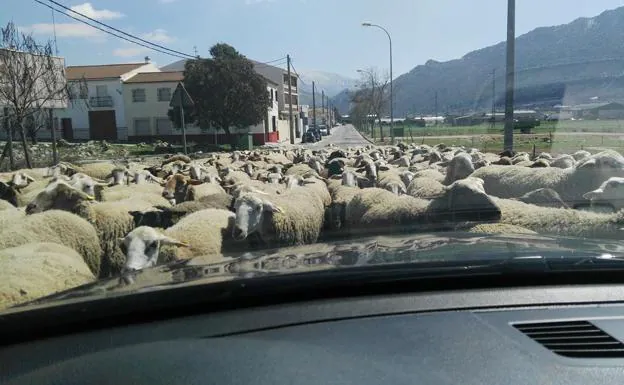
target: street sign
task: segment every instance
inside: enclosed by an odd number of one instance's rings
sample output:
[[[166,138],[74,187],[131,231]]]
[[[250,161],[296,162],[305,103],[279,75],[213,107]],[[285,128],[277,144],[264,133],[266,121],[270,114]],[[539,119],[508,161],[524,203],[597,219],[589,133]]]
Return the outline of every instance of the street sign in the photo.
[[[191,107],[195,104],[185,88],[181,82],[179,82],[172,96],[169,106],[172,107]]]

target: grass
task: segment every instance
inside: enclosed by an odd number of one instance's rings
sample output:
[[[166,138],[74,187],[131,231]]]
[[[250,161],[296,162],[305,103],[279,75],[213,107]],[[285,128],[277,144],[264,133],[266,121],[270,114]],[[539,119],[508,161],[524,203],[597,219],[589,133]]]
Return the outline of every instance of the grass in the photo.
[[[575,152],[582,149],[598,151],[604,149],[611,149],[624,153],[624,121],[614,120],[589,120],[579,121],[542,122],[542,124],[532,130],[532,134],[522,134],[518,133],[514,135],[514,150],[532,152],[534,148],[536,152],[548,152],[556,154]],[[488,124],[474,126],[462,127],[441,125],[424,127],[404,126],[406,136],[396,140],[432,145],[443,143],[447,145],[458,145],[478,148],[483,151],[496,152],[501,151],[503,147],[503,124],[496,124],[493,128]],[[384,131],[385,142],[381,142],[379,127],[375,127],[375,143],[389,143],[389,127],[385,126]],[[462,136],[462,138],[439,138],[439,136]],[[371,139],[371,131],[363,133]],[[621,137],[615,134],[622,133]],[[401,127],[400,123],[397,127]]]

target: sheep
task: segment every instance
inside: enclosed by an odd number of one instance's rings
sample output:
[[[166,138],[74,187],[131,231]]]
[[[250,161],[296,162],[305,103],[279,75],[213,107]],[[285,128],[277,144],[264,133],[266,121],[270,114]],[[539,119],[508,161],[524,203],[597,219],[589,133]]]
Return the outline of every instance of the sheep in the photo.
[[[429,178],[439,181],[441,183],[443,183],[445,179],[445,175],[438,171],[433,169],[428,169],[424,170],[418,171],[414,173],[414,178],[426,177]]]
[[[20,193],[12,184],[8,184],[0,181],[0,201],[4,202],[8,202],[10,204],[15,207],[19,206],[18,196]]]
[[[621,239],[623,234],[621,229],[624,222],[624,212],[607,214],[578,210],[569,210],[556,208],[540,207],[515,200],[492,197],[492,199],[501,210],[501,216],[500,223],[519,226],[534,231],[539,234],[576,237],[594,239]]]
[[[613,176],[624,176],[624,157],[613,151],[607,150],[585,159],[573,168],[565,169],[554,167],[533,169],[515,166],[491,166],[476,170],[471,176],[483,179],[485,188],[488,194],[502,198],[508,198],[519,197],[529,192],[542,188],[549,188],[555,190],[566,204],[573,206],[586,201],[582,195],[590,189],[598,187],[604,181]]]
[[[97,276],[100,270],[101,262],[101,246],[95,228],[86,220],[68,212],[57,210],[51,210],[39,214],[26,216],[16,213],[12,218],[11,226],[3,226],[0,230],[0,249],[4,249],[39,242],[49,242],[67,246],[79,253],[93,274]]]
[[[513,164],[511,158],[502,156],[498,161],[492,162],[493,165],[511,165]]]
[[[407,195],[397,196],[378,188],[365,189],[360,191],[349,203],[346,208],[346,220],[348,229],[368,232],[372,229],[376,232],[410,231],[421,226],[430,229],[436,225],[442,225],[447,226],[451,223],[469,221],[497,221],[502,213],[495,203],[483,190],[483,181],[476,178],[469,177],[455,182],[449,186],[445,187],[444,194],[430,201],[416,198]]]
[[[407,194],[415,198],[428,199],[442,195],[444,191],[445,186],[437,180],[427,177],[415,177],[410,183],[407,188]]]
[[[35,182],[35,179],[25,172],[19,171],[20,172],[16,172],[12,175],[11,179],[8,184],[12,185],[13,187],[17,189],[21,189],[27,187],[30,183]]]
[[[529,167],[533,168],[546,167],[550,167],[550,162],[546,159],[542,158],[538,158],[533,162],[532,163]]]
[[[84,261],[81,255],[69,247],[53,243],[33,243],[0,250],[0,310],[20,303],[29,301],[91,282],[95,280],[95,276]]]
[[[224,173],[221,177],[223,186],[229,186],[241,183],[245,183],[251,180],[250,176],[244,172],[227,168]]]
[[[113,276],[120,272],[125,257],[118,244],[118,238],[123,237],[134,228],[134,221],[129,212],[135,210],[148,210],[154,206],[150,202],[135,198],[111,202],[89,202],[93,199],[82,192],[62,183],[58,183],[43,191],[27,206],[26,213],[30,215],[52,209],[59,209],[71,212],[85,219],[95,227],[101,250],[101,263],[98,277],[103,278]]]
[[[565,202],[564,203],[559,194],[555,190],[548,188],[542,188],[527,193],[522,196],[518,198],[512,198],[528,204],[533,204],[537,206],[545,207],[564,208],[568,208]]]
[[[150,171],[146,170],[137,170],[139,171],[135,171],[132,175],[132,179],[133,183],[137,184],[152,183],[156,183],[160,184],[163,183],[163,180],[153,175]]]
[[[578,150],[580,151],[576,151],[572,156],[576,161],[580,161],[591,156],[591,153],[585,150]]]
[[[159,184],[147,183],[149,184],[130,185],[132,186],[117,185],[104,189],[101,193],[101,197],[100,201],[107,202],[119,201],[129,199],[140,199],[154,205],[171,206],[168,200],[162,196],[162,188]]]
[[[346,207],[356,194],[357,194],[362,190],[355,186],[347,185],[343,183],[341,186],[340,184],[334,185],[330,184],[328,186],[332,201],[331,205],[326,209],[325,218],[325,222],[324,229],[331,231],[335,231],[341,228],[345,223]]]
[[[402,179],[398,173],[393,170],[392,171],[380,172],[378,178],[377,186],[391,192],[396,195],[406,194],[406,187]]]
[[[172,175],[164,181],[164,185],[162,195],[165,199],[169,200],[171,204],[180,203],[186,201],[191,201],[201,197],[219,193],[225,193],[225,190],[220,186],[195,180],[180,174]]]
[[[9,200],[0,199],[0,211],[9,210],[13,210],[17,207],[8,201]],[[2,188],[0,184],[0,186],[0,191]]]
[[[146,226],[138,227],[126,235],[120,243],[127,257],[123,268],[124,272],[140,270],[149,267],[179,259],[187,259],[199,256],[209,258],[209,262],[218,262],[225,260],[222,253],[224,239],[229,237],[234,223],[235,217],[234,213],[226,210],[212,209],[206,209],[191,214],[181,220],[175,225],[161,232]]]
[[[576,165],[576,161],[572,156],[568,155],[563,155],[551,161],[550,166],[553,167],[557,168],[566,169],[574,167]]]
[[[191,160],[188,156],[180,154],[176,154],[168,157],[161,163],[161,166],[164,166],[168,164],[174,162],[178,162],[189,163],[192,161]]]
[[[443,184],[449,185],[457,180],[466,178],[475,171],[474,166],[472,162],[472,158],[467,153],[461,153],[453,157],[454,158],[448,163],[447,172]]]
[[[621,210],[624,206],[624,178],[620,177],[612,177],[605,181],[596,189],[583,194],[584,198],[590,201],[592,206],[605,203],[613,207],[617,211]]]
[[[228,194],[216,194],[214,195],[206,196],[194,201],[184,202],[171,207],[163,206],[156,206],[152,209],[145,211],[135,210],[128,212],[133,216],[135,227],[146,226],[161,228],[165,229],[174,225],[182,218],[189,214],[202,210],[210,208],[228,210],[232,208],[233,198]]]
[[[69,176],[79,172],[100,180],[104,180],[107,179],[114,169],[119,168],[115,164],[106,162],[97,162],[95,163],[88,163],[80,165],[75,165],[67,163],[62,163],[66,170],[65,174]]]
[[[471,225],[466,228],[462,228],[462,232],[463,231],[470,233],[484,234],[525,235],[536,235],[537,232],[527,229],[523,227],[514,225],[499,223],[481,223],[476,225]]]
[[[245,193],[235,200],[234,207],[236,214],[236,220],[233,232],[233,239],[241,241],[253,234],[257,234],[261,242],[268,247],[274,247],[307,244],[316,242],[320,235],[325,215],[325,206],[322,199],[311,185],[289,190],[282,195],[269,194]]]

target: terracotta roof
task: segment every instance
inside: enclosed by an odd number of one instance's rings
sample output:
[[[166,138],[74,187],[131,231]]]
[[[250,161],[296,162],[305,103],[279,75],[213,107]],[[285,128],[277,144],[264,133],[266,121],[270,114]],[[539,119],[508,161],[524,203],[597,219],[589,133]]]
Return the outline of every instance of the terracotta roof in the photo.
[[[106,65],[73,66],[68,66],[66,70],[66,76],[68,80],[78,80],[84,78],[87,80],[104,79],[117,78],[126,73],[134,70],[146,64],[145,62],[141,63],[114,64]]]
[[[141,83],[164,82],[179,82],[183,80],[183,71],[167,71],[163,72],[155,72],[139,73],[126,80],[125,83]]]

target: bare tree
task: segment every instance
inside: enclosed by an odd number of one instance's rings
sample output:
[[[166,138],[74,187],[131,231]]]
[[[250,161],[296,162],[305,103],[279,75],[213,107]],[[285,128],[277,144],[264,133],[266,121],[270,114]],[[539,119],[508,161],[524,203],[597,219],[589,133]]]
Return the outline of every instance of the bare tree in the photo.
[[[45,116],[44,109],[66,107],[69,94],[65,75],[63,59],[54,57],[51,42],[40,45],[31,36],[20,33],[11,21],[6,27],[1,29],[0,52],[0,105],[4,106],[9,115],[9,121],[14,123],[9,128],[10,134],[14,128],[19,133],[24,151],[27,168],[33,167],[26,139],[28,126],[32,126],[36,137],[36,131],[38,116]],[[3,153],[12,152],[12,135],[8,135],[9,140]],[[53,129],[53,150],[56,150],[54,133]]]
[[[382,115],[388,110],[389,104],[389,91],[390,77],[386,74],[382,74],[375,68],[368,68],[368,69],[360,71],[362,78],[362,85],[369,90],[366,94],[367,100],[371,113],[377,117],[380,129],[380,138],[383,142],[384,137],[383,134]]]

